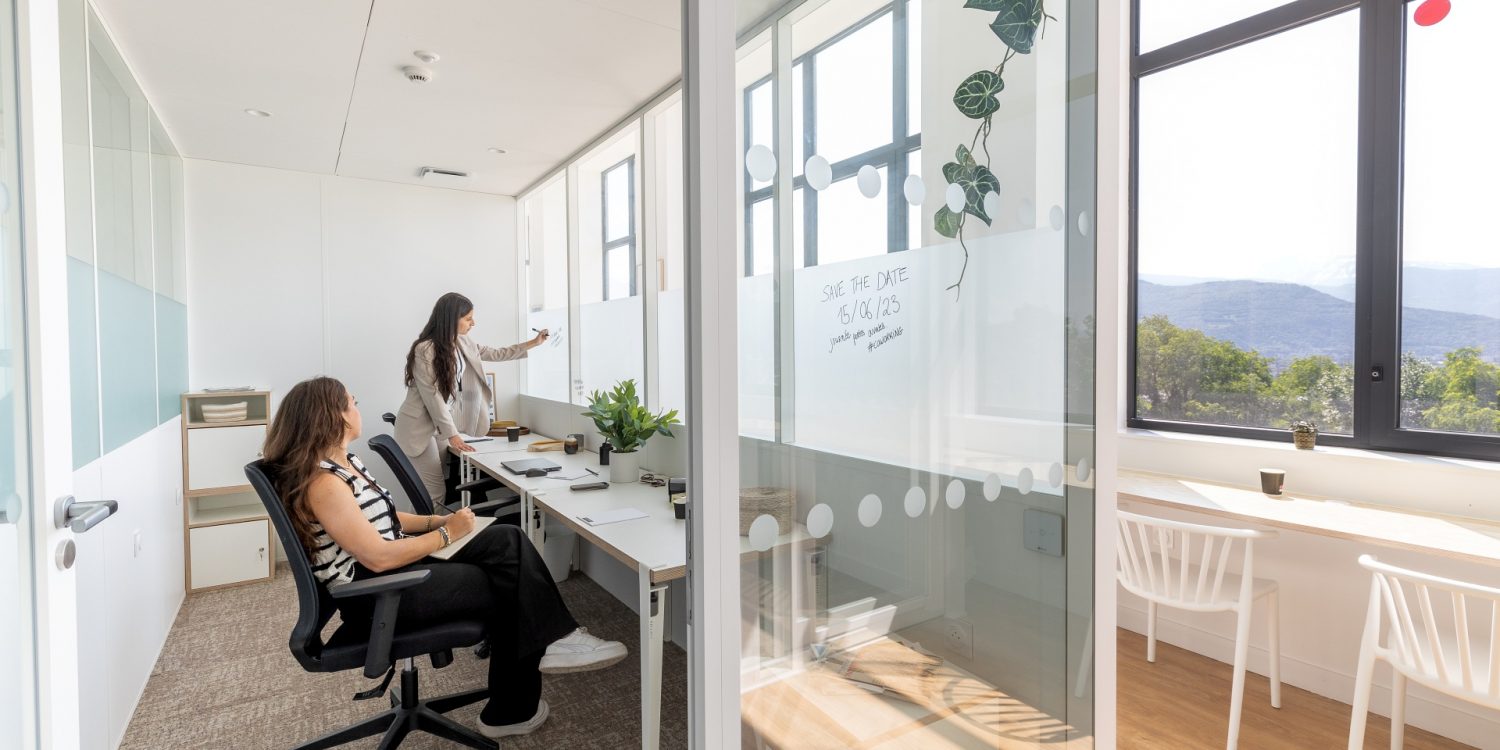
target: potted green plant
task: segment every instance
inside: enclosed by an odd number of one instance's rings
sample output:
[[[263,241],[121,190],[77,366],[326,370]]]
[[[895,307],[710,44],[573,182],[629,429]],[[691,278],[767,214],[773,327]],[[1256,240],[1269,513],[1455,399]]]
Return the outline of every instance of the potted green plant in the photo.
[[[1299,449],[1310,450],[1315,447],[1318,430],[1316,425],[1309,421],[1299,420],[1292,423],[1290,428],[1292,433],[1295,446]]]
[[[612,448],[610,463],[610,481],[616,483],[636,483],[639,473],[639,448],[652,436],[658,434],[672,437],[671,427],[679,424],[676,410],[653,414],[639,403],[634,380],[627,380],[617,384],[612,391],[594,391],[589,398],[589,409],[584,414],[592,419],[600,435],[608,441]]]

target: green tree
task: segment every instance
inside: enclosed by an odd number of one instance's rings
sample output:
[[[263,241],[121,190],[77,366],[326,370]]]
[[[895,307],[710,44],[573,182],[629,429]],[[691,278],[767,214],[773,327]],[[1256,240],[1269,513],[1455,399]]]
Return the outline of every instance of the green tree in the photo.
[[[1285,426],[1296,420],[1310,420],[1326,432],[1346,433],[1352,431],[1353,391],[1352,366],[1340,364],[1328,356],[1317,355],[1296,359],[1276,377],[1270,393],[1279,403],[1281,413],[1274,426]]]
[[[1137,338],[1137,393],[1139,413],[1150,418],[1248,425],[1265,423],[1265,395],[1272,383],[1269,359],[1253,351],[1243,351],[1229,342],[1213,339],[1200,331],[1177,327],[1164,316],[1150,316],[1139,323]]]
[[[1500,366],[1482,360],[1482,350],[1478,347],[1464,347],[1445,355],[1443,364],[1431,377],[1430,391],[1438,393],[1438,404],[1421,412],[1427,429],[1493,434],[1500,433]]]

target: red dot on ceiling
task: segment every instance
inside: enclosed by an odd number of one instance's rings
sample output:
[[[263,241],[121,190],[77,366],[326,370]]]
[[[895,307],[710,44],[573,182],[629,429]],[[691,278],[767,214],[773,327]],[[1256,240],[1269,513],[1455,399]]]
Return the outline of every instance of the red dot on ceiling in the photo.
[[[1451,9],[1450,0],[1425,0],[1415,11],[1413,17],[1416,24],[1420,26],[1431,26],[1443,21]]]

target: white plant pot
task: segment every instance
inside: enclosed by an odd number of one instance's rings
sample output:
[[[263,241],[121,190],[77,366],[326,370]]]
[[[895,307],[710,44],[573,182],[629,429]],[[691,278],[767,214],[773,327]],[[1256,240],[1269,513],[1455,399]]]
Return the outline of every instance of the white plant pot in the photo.
[[[639,453],[635,451],[629,452],[612,451],[609,456],[610,482],[615,483],[633,483],[639,480]]]

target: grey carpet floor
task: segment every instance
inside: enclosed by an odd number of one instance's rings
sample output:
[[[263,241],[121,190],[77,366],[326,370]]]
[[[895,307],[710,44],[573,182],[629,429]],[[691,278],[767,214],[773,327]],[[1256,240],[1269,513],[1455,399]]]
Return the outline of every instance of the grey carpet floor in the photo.
[[[298,609],[293,577],[283,568],[272,582],[189,595],[183,604],[122,742],[122,750],[180,748],[285,749],[377,713],[389,705],[385,699],[354,702],[351,695],[372,685],[358,670],[329,674],[303,672],[285,645]],[[501,748],[624,748],[640,746],[638,630],[636,614],[587,578],[577,574],[559,586],[576,619],[600,637],[625,642],[631,653],[625,661],[604,671],[544,677],[543,696],[551,706],[551,717],[537,733],[501,740]],[[668,643],[663,660],[661,747],[687,748],[686,653]],[[464,648],[449,667],[436,671],[426,659],[419,660],[422,696],[429,698],[484,687],[487,667]],[[454,747],[452,743],[425,734],[409,736],[404,749]],[[482,703],[449,714],[471,726]],[[379,743],[373,738],[344,747],[373,749]]]

